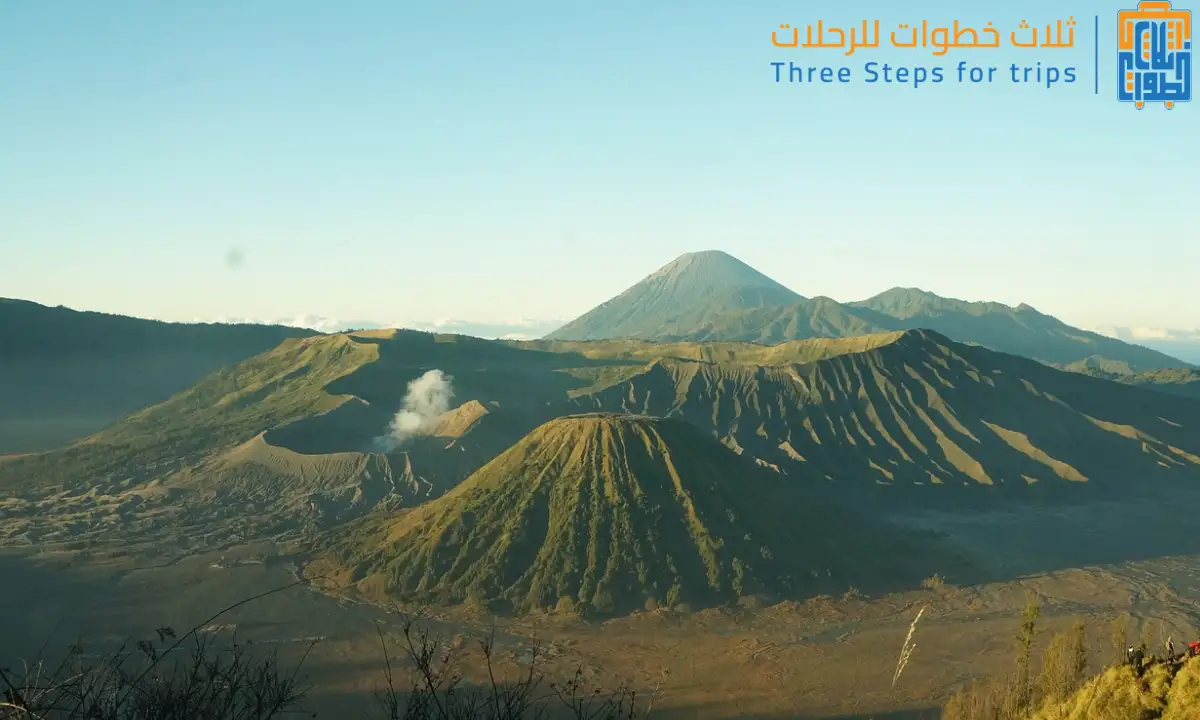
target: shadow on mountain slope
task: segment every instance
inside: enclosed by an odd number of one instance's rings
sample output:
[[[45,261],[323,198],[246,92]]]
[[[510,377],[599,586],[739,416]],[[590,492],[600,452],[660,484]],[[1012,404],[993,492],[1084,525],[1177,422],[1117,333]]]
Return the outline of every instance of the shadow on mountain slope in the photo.
[[[914,587],[937,572],[968,583],[981,578],[932,533],[913,533],[817,499],[804,486],[731,452],[684,421],[604,413],[562,417],[541,425],[444,496],[407,512],[377,516],[329,534],[323,542],[328,549],[314,567],[340,584],[355,583],[362,591],[398,597],[407,602],[482,603],[494,611],[524,613],[553,608],[604,616],[685,603],[702,608],[752,597],[799,599],[819,594],[842,594],[854,588],[874,595]]]
[[[1013,498],[1026,502],[1084,501],[1169,490],[1175,481],[1200,482],[1200,403],[1056,370],[1033,361],[949,342],[937,334],[913,331],[882,347],[800,365],[765,367],[662,361],[616,386],[574,399],[575,405],[596,410],[636,412],[682,418],[719,438],[729,447],[793,474],[826,479],[829,490],[851,499],[982,506]]]
[[[766,346],[727,343],[658,345],[625,341],[509,343],[409,331],[371,331],[287,341],[274,350],[208,376],[198,384],[77,444],[41,455],[0,459],[0,513],[33,528],[40,513],[52,513],[63,522],[41,526],[66,535],[126,527],[145,508],[187,507],[191,522],[210,522],[209,535],[240,516],[293,532],[315,504],[324,514],[323,528],[381,507],[408,507],[439,497],[540,425],[559,417],[586,412],[643,414],[684,420],[731,451],[801,486],[812,497],[883,515],[939,509],[956,514],[1063,507],[1144,497],[1171,498],[1200,482],[1200,402],[1062,371],[1018,357],[951,342],[937,333],[920,331]],[[433,427],[387,454],[371,447],[399,408],[409,382],[436,368],[451,376],[454,407]],[[1102,557],[1131,558],[1190,551],[1190,540],[1170,536],[1158,543],[1118,542]],[[1073,561],[1058,557],[1042,562],[1047,569]],[[1081,557],[1099,554],[1080,540]]]

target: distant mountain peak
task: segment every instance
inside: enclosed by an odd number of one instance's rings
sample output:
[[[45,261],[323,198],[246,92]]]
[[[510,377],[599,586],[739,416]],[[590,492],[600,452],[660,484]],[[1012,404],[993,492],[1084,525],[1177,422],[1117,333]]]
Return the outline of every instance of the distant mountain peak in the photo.
[[[896,286],[878,294],[861,303],[919,303],[945,301],[950,299],[917,287],[904,287]]]
[[[1002,303],[969,301],[943,296],[916,287],[894,287],[863,301],[848,303],[848,306],[869,309],[900,319],[910,318],[927,313],[956,312],[967,312],[977,315],[984,312],[996,312],[1011,313],[1014,309]]]
[[[743,262],[732,255],[722,250],[714,249],[709,250],[695,251],[684,253],[678,256],[672,263],[674,263],[690,259],[702,259],[706,258],[724,261],[731,261],[741,263]]]
[[[655,278],[678,278],[693,283],[703,284],[712,289],[734,286],[741,287],[767,287],[789,291],[786,287],[733,256],[721,250],[708,250],[682,254],[643,279],[642,283]]]
[[[916,287],[908,287],[896,286],[876,296],[877,297],[905,297],[936,298],[941,299],[941,297],[935,293]]]
[[[801,301],[803,297],[728,253],[716,249],[683,254],[655,271],[623,292],[548,335],[549,339],[586,340],[669,336],[678,327],[692,327],[709,316],[728,311],[778,306]]]
[[[741,341],[770,344],[807,338],[848,337],[918,328],[934,329],[955,341],[983,346],[1062,367],[1094,356],[1138,371],[1187,366],[1186,362],[1154,350],[1075,328],[1024,303],[1014,307],[1001,302],[971,301],[944,296],[918,287],[895,286],[863,301],[840,303],[824,296],[805,299],[728,253],[716,249],[680,255],[633,286],[545,337],[570,341],[625,339],[656,341]]]

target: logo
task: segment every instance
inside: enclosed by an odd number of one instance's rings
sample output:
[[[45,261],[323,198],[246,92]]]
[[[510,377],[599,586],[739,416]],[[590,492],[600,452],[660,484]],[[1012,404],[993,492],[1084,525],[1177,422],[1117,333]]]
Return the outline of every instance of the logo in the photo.
[[[1172,8],[1171,2],[1158,0],[1141,0],[1136,10],[1118,11],[1118,99],[1123,102],[1132,102],[1140,111],[1146,103],[1162,102],[1169,110],[1178,102],[1190,102],[1192,93],[1192,41],[1191,12]]]

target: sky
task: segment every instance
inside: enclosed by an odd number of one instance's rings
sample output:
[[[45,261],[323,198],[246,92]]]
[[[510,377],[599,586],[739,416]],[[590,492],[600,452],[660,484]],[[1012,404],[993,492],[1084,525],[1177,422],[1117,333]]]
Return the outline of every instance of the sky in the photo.
[[[858,300],[895,286],[920,287],[949,297],[1029,304],[1079,326],[1122,332],[1200,338],[1197,225],[1200,106],[1134,108],[1114,98],[1116,3],[1009,0],[965,4],[922,1],[761,2],[612,0],[602,3],[235,0],[1,0],[0,5],[0,296],[169,320],[310,317],[386,323],[489,323],[511,328],[551,326],[601,303],[683,252],[722,248],[804,295]],[[769,35],[782,23],[851,26],[878,18],[886,32],[899,22],[1014,27],[1023,18],[1040,25],[1073,15],[1078,21],[1075,48],[913,50],[774,48]],[[863,65],[871,61],[947,68],[947,83],[920,86],[863,82]],[[851,68],[851,84],[775,83],[773,61]],[[1007,81],[1009,63],[1076,68],[1078,82],[1047,87]],[[952,78],[958,61],[1000,67],[1000,83],[961,86]],[[1093,16],[1101,17],[1101,93],[1094,94]]]

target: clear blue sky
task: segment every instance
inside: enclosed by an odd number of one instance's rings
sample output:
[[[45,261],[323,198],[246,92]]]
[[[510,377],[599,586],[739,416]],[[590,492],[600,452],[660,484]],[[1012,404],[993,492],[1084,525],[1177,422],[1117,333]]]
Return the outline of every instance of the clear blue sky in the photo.
[[[804,294],[853,301],[897,285],[918,286],[949,296],[1031,304],[1075,324],[1198,328],[1200,103],[1139,111],[1113,98],[1115,2],[766,2],[610,0],[602,3],[241,0],[3,0],[0,4],[0,296],[168,319],[229,316],[271,318],[306,313],[361,319],[456,317],[479,321],[573,316],[618,292],[684,251],[722,248]],[[1022,19],[1041,24],[1074,14],[1080,22],[1075,50],[955,50],[939,59],[922,50],[834,51],[773,49],[769,33],[780,24],[882,22],[994,23],[1006,31]],[[769,62],[787,60],[860,69],[867,60],[952,68],[959,59],[1005,67],[1028,58],[1079,68],[1075,86],[904,86],[775,84]],[[1102,95],[1093,96],[1092,17],[1102,15]],[[245,255],[239,268],[225,262],[231,248]]]

